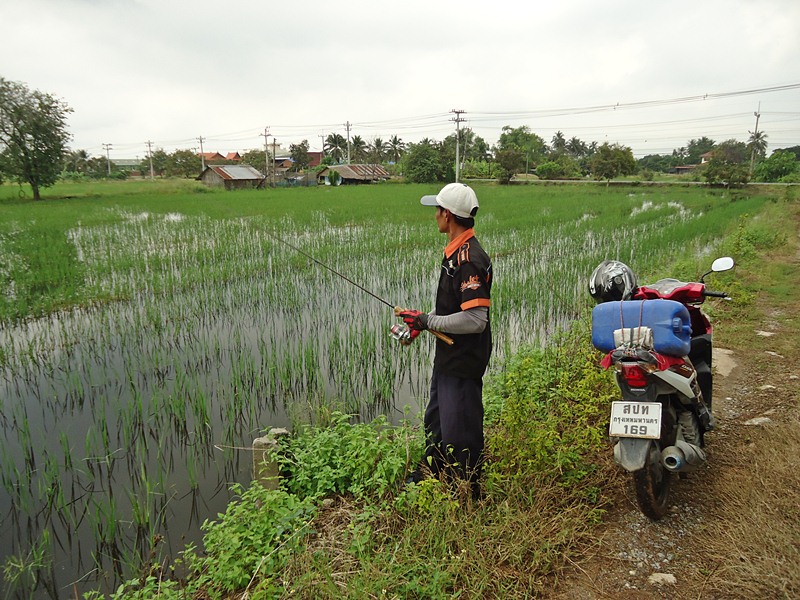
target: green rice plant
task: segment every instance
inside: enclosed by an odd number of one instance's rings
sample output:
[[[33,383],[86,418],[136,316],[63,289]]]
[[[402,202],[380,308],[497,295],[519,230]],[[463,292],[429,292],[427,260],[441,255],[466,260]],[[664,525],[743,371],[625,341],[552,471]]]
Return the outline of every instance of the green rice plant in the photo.
[[[387,331],[396,320],[391,310],[272,238],[286,239],[392,303],[430,310],[445,239],[435,229],[431,211],[419,206],[419,196],[436,191],[432,186],[383,186],[330,190],[268,190],[245,194],[198,194],[194,187],[100,186],[91,199],[86,184],[76,184],[43,205],[4,203],[0,232],[0,250],[12,266],[0,265],[0,283],[8,293],[8,303],[0,303],[0,387],[5,422],[30,420],[28,432],[9,426],[0,430],[4,447],[21,448],[23,452],[3,460],[3,493],[14,494],[14,504],[36,513],[44,499],[35,494],[32,450],[73,456],[72,485],[96,492],[78,493],[69,519],[77,523],[90,512],[89,495],[106,493],[104,479],[139,481],[141,464],[195,487],[186,470],[194,470],[204,495],[214,496],[219,482],[237,479],[235,447],[248,445],[255,431],[269,425],[327,424],[336,410],[368,420],[383,414],[392,423],[424,407],[433,349],[429,336],[421,336],[411,348],[398,348]],[[602,258],[628,261],[644,281],[659,275],[681,255],[692,265],[705,260],[736,223],[752,221],[771,200],[759,195],[732,196],[703,188],[502,187],[477,185],[482,207],[476,231],[495,262],[492,320],[496,348],[489,371],[495,374],[520,347],[540,348],[563,334],[588,307],[585,278]],[[215,444],[226,447],[200,468],[190,466]],[[47,260],[25,238],[51,245]],[[564,464],[578,476],[580,461],[564,455]],[[49,439],[41,431],[56,426],[64,433]],[[38,274],[6,277],[32,265]],[[761,244],[763,236],[741,237],[743,242]],[[75,436],[84,435],[83,448],[74,449]]]
[[[9,555],[2,564],[3,580],[5,584],[7,596],[13,593],[21,595],[25,594],[32,597],[39,584],[41,572],[50,567],[52,563],[52,552],[49,532],[45,529],[27,552]]]

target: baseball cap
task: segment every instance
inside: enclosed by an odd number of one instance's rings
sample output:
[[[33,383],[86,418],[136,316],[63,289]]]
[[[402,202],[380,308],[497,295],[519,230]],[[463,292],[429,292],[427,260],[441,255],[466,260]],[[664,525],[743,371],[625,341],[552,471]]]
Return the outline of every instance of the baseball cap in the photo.
[[[437,195],[426,195],[421,198],[421,204],[427,206],[439,206],[448,210],[456,216],[464,218],[474,217],[479,207],[478,199],[474,191],[468,185],[461,183],[450,183],[443,188]]]

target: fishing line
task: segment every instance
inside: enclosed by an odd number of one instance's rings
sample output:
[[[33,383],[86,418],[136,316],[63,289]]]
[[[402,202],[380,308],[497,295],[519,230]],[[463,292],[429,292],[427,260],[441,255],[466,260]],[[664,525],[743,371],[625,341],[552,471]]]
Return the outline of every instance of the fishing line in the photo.
[[[267,230],[263,230],[267,236],[283,244],[344,280],[394,310],[395,316],[400,316],[400,312],[404,310],[396,305],[387,301],[331,267],[317,259],[315,257]],[[428,329],[429,332],[439,339],[450,345],[454,343],[453,339],[442,333],[434,330]]]
[[[280,242],[290,248],[341,278],[363,291],[384,304],[394,309],[395,305],[378,296],[377,295],[331,267],[315,258],[315,257],[281,238],[265,230],[264,233],[275,240]]]

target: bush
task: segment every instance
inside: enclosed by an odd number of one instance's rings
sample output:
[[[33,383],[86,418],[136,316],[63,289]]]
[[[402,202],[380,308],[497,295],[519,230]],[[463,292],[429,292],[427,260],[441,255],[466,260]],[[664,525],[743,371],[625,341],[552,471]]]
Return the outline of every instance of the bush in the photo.
[[[520,351],[509,363],[502,377],[493,383],[489,396],[490,414],[495,411],[499,399],[502,403],[496,431],[489,439],[489,448],[493,461],[487,470],[488,476],[496,480],[510,477],[529,478],[551,475],[566,485],[576,483],[595,468],[593,464],[598,450],[604,447],[605,420],[611,400],[616,397],[616,389],[611,378],[598,366],[599,356],[590,343],[588,321],[578,323],[555,344],[544,349],[532,348]]]
[[[349,424],[349,415],[334,413],[331,426],[324,428],[305,427],[295,436],[282,441],[281,453],[276,457],[282,465],[284,485],[288,491],[302,498],[317,498],[331,494],[351,494],[356,497],[380,496],[394,486],[419,459],[424,445],[422,437],[408,426],[391,428],[383,415],[370,424]]]

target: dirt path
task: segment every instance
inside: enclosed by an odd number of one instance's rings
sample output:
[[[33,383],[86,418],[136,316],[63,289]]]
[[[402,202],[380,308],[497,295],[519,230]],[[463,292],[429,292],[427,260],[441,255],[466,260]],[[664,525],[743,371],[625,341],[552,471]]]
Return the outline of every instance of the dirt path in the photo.
[[[685,479],[674,478],[669,515],[654,523],[639,513],[628,477],[620,473],[618,480],[608,483],[618,489],[606,523],[600,528],[595,546],[561,576],[549,599],[610,600],[668,599],[793,598],[800,594],[800,519],[795,505],[800,504],[800,411],[797,404],[800,397],[800,322],[800,300],[771,307],[766,296],[758,300],[747,336],[744,329],[735,337],[751,341],[749,347],[715,348],[714,411],[719,428],[707,437],[708,464]],[[800,281],[800,254],[794,250],[783,259],[786,273]],[[785,514],[787,505],[792,512],[785,522],[770,520],[770,513]],[[716,331],[716,341],[726,341],[723,331]],[[767,455],[777,455],[771,463]]]

